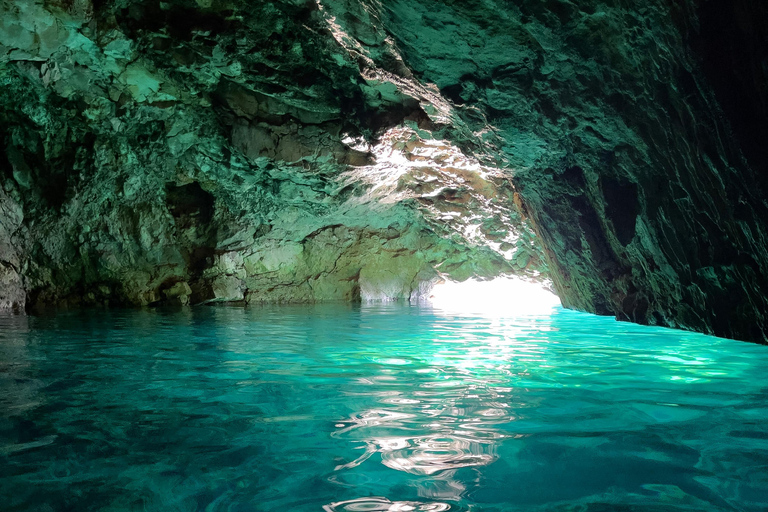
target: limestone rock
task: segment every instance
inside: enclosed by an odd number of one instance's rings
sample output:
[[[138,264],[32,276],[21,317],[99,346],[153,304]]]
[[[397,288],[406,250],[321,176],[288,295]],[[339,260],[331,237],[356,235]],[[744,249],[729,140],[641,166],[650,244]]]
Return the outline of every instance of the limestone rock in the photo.
[[[566,306],[638,322],[675,326],[761,342],[768,328],[768,231],[764,177],[755,172],[756,139],[746,146],[747,162],[724,117],[737,111],[696,55],[698,38],[711,33],[712,13],[692,0],[631,3],[553,0],[511,3],[498,0],[389,0],[247,1],[127,0],[79,1],[3,0],[0,9],[0,233],[0,302],[7,308],[53,304],[177,304],[215,302],[302,302],[324,300],[418,300],[436,280],[517,274],[553,284]],[[756,112],[766,103],[760,52],[755,51],[738,64],[744,93]],[[745,2],[709,1],[742,13]],[[760,40],[755,27],[744,29],[744,41]],[[735,134],[744,140],[745,127],[735,124]]]
[[[169,288],[163,290],[163,294],[169,303],[180,305],[189,305],[190,301],[190,296],[192,295],[192,291],[188,283],[182,281],[174,284]]]
[[[26,296],[21,277],[15,269],[3,263],[0,263],[0,312],[5,312],[9,311],[17,313],[23,313],[25,306]]]

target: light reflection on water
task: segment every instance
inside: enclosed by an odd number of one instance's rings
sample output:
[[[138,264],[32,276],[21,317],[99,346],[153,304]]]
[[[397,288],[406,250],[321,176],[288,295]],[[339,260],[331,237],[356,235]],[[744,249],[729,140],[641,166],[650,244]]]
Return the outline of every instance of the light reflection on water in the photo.
[[[0,494],[6,510],[225,510],[291,511],[594,510],[721,510],[762,511],[768,508],[768,389],[765,376],[768,348],[678,331],[641,327],[555,308],[551,314],[503,318],[456,314],[424,307],[388,305],[308,307],[206,308],[173,312],[153,311],[71,313],[45,318],[0,318]]]

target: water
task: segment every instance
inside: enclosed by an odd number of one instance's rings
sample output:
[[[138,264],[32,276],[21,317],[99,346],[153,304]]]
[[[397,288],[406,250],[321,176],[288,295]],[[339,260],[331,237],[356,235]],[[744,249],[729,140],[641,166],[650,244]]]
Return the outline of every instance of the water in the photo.
[[[768,511],[768,347],[670,330],[643,327],[558,309],[548,315],[502,318],[454,315],[422,306],[338,306],[250,308],[200,308],[182,312],[149,311],[69,313],[46,318],[0,318],[0,509],[7,511],[462,511]]]

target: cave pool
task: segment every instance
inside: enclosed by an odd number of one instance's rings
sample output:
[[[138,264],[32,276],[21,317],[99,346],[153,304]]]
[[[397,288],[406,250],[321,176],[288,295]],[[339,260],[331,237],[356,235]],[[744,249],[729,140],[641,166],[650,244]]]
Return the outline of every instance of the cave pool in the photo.
[[[668,329],[645,327],[553,307],[549,312],[516,316],[484,316],[404,304],[205,307],[176,311],[156,310],[65,312],[47,316],[0,318],[0,511],[445,511],[767,511],[768,503],[768,347]]]

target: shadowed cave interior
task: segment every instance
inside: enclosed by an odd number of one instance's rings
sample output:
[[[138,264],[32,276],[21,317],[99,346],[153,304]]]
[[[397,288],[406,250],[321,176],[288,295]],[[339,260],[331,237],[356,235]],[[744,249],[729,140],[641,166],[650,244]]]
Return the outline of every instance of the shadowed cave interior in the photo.
[[[766,114],[764,9],[749,2],[650,2],[645,8],[615,3],[542,1],[490,6],[482,2],[268,2],[257,5],[235,1],[8,1],[3,4],[2,179],[0,246],[3,308],[19,312],[66,306],[302,302],[337,300],[418,300],[438,281],[515,276],[552,284],[564,306],[635,322],[686,329],[751,341],[765,342],[765,159],[762,153]]]
[[[768,323],[768,3],[744,0],[0,0],[0,496],[13,511],[103,510],[544,511],[763,511],[768,505],[765,363]]]

